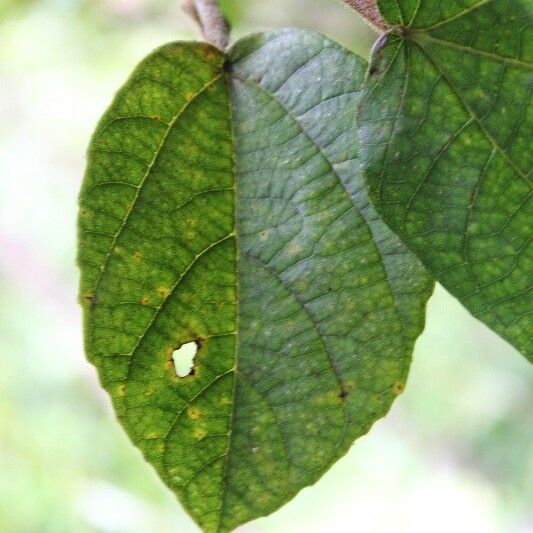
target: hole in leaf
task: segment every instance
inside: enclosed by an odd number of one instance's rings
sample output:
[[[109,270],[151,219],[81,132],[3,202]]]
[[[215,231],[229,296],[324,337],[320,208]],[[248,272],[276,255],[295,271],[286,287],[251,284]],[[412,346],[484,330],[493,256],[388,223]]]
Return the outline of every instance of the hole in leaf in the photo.
[[[194,375],[195,371],[194,366],[194,359],[198,351],[199,347],[198,343],[193,341],[184,344],[173,352],[172,358],[177,376],[181,378]]]

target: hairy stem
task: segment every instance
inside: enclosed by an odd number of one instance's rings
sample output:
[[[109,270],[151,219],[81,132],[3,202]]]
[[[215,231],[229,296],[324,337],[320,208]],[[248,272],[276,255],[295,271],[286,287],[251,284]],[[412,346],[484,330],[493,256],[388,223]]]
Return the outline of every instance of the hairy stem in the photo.
[[[378,9],[376,0],[343,0],[347,5],[358,12],[371,26],[380,31],[387,31],[389,28]]]
[[[205,40],[222,50],[227,49],[229,42],[229,27],[224,16],[221,11],[217,0],[182,0],[182,7],[187,14],[193,18],[198,25]]]

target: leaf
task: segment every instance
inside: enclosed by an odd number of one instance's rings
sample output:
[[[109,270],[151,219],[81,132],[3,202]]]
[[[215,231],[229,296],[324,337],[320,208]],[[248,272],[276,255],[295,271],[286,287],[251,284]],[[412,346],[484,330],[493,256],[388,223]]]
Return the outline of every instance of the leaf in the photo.
[[[296,31],[283,31],[247,37],[233,48],[228,57],[204,43],[171,43],[157,50],[140,64],[101,120],[90,146],[88,167],[81,194],[79,256],[86,348],[129,436],[206,532],[229,531],[240,524],[275,511],[305,486],[314,483],[384,413],[404,387],[415,339],[423,329],[425,305],[433,286],[422,266],[378,218],[368,201],[359,166],[355,110],[366,65],[363,61],[319,34]],[[191,375],[180,378],[190,367],[191,348],[195,353]]]
[[[379,4],[382,14],[392,28],[375,46],[360,107],[360,121],[363,162],[372,200],[385,221],[421,259],[430,272],[475,315],[533,360],[533,353],[529,338],[532,331],[530,285],[532,277],[531,220],[531,181],[533,108],[530,103],[533,80],[532,65],[533,61],[531,5],[523,0],[442,1],[381,0]]]

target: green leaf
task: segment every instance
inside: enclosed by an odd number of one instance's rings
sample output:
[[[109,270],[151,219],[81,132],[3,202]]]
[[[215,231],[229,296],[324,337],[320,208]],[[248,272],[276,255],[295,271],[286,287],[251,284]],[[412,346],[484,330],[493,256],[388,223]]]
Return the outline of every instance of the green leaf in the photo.
[[[238,43],[227,56],[203,43],[171,43],[156,51],[140,64],[104,116],[91,142],[88,167],[80,198],[80,235],[81,299],[84,307],[86,348],[129,436],[206,532],[229,531],[240,524],[275,511],[304,487],[313,483],[387,410],[404,386],[415,339],[423,329],[425,305],[433,286],[421,265],[377,217],[368,200],[359,165],[355,110],[366,66],[362,60],[320,35],[295,30],[251,36]],[[191,351],[196,353],[191,375],[179,377],[188,371]]]
[[[530,243],[532,228],[531,184],[533,109],[530,102],[533,80],[532,4],[523,0],[442,1],[380,0],[379,4],[383,15],[393,29],[379,40],[375,47],[360,108],[362,157],[372,200],[385,221],[417,253],[431,273],[475,315],[533,360],[533,352],[529,337],[533,330],[530,288],[533,258]]]

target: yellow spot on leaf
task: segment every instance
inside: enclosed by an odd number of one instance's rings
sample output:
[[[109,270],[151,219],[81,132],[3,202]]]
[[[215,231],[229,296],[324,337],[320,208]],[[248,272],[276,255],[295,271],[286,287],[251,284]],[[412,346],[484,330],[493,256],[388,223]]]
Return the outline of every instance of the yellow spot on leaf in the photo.
[[[202,418],[203,414],[203,413],[200,409],[196,407],[190,406],[187,410],[187,414],[191,419],[196,420]]]
[[[193,433],[194,437],[198,440],[202,440],[203,439],[207,436],[207,432],[202,428],[195,428]]]
[[[168,287],[160,287],[157,289],[157,293],[163,298],[164,298],[168,297],[171,291]]]
[[[219,401],[219,404],[223,406],[231,405],[232,403],[232,402],[230,398],[226,396],[222,396]]]

